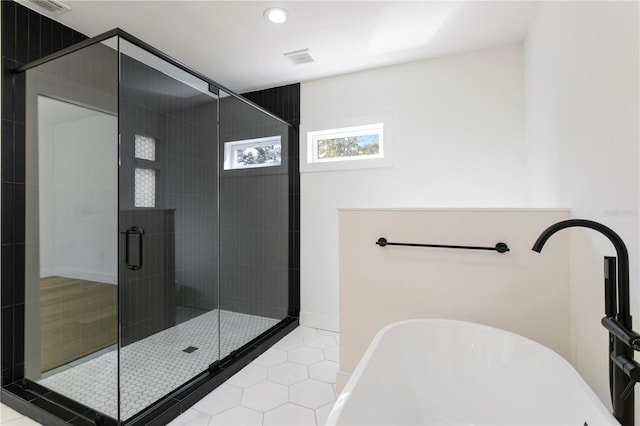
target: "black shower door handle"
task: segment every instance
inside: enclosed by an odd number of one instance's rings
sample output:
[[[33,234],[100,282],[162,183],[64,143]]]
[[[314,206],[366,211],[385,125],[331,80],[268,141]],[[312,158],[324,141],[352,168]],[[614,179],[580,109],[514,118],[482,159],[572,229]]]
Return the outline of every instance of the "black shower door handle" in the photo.
[[[135,226],[132,226],[124,232],[125,236],[125,263],[128,268],[135,271],[140,269],[143,265],[143,241],[144,229]]]

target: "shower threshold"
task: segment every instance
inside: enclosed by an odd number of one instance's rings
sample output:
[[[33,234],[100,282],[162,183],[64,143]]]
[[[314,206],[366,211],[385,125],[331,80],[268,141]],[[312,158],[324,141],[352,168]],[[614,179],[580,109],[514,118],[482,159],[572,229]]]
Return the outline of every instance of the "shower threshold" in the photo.
[[[213,362],[224,357],[278,323],[276,319],[222,310],[213,310],[195,318],[126,346],[120,350],[120,375],[121,419],[126,420],[204,371]],[[65,370],[38,380],[39,384],[109,416],[117,419],[118,352],[114,350]],[[193,346],[198,350],[183,351]],[[218,335],[222,336],[218,348]]]

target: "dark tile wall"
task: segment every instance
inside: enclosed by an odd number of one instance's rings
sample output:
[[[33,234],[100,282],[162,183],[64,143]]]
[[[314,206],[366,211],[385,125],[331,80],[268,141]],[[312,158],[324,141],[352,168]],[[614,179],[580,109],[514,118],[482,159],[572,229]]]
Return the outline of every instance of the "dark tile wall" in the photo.
[[[276,136],[280,135],[283,154],[280,166],[230,170],[220,169],[220,309],[280,319],[288,315],[288,189],[287,168],[288,126],[234,97],[223,97],[220,102],[220,157],[224,156],[225,142]]]
[[[288,274],[288,316],[298,317],[300,309],[300,187],[299,160],[299,144],[298,139],[300,119],[300,83],[277,87],[243,94],[244,97],[286,121],[293,126],[288,129],[288,141],[287,172],[286,176],[287,188],[286,192],[288,199],[288,265],[286,273]]]
[[[20,66],[72,45],[88,37],[12,1],[1,1],[2,28],[0,52],[2,57],[1,153],[2,206],[1,253],[2,280],[1,284],[2,326],[1,332],[2,352],[0,361],[2,386],[22,378],[24,366],[24,231],[25,157],[24,140],[25,134],[24,75],[12,76],[11,72]]]
[[[260,106],[291,124],[295,127],[298,127],[300,123],[300,83],[294,84],[256,91],[241,94],[242,96]]]
[[[139,271],[132,271],[123,265],[120,271],[121,298],[120,305],[122,334],[125,345],[175,325],[176,306],[207,310],[216,309],[218,304],[217,255],[218,224],[217,215],[217,100],[198,91],[136,60],[122,55],[120,89],[121,164],[120,169],[120,232],[133,225],[145,228],[144,245],[144,265]],[[136,167],[154,168],[156,176],[155,208],[134,208],[134,171]],[[135,134],[151,137],[156,141],[156,159],[153,163],[135,159]],[[167,226],[158,229],[158,221],[152,219],[158,212],[162,212]]]

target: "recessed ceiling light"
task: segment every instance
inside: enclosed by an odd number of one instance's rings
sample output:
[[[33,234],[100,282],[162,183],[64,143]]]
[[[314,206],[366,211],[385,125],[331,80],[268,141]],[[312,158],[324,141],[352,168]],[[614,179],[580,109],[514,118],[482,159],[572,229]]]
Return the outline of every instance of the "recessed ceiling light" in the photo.
[[[274,23],[282,23],[286,21],[288,13],[285,9],[277,7],[273,7],[265,10],[263,14],[264,18]]]

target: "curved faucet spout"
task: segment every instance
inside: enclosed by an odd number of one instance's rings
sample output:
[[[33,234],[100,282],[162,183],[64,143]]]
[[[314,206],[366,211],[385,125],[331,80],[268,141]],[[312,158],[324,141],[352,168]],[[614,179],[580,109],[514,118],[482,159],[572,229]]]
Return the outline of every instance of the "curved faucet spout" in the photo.
[[[618,313],[625,315],[630,315],[629,300],[629,268],[628,251],[626,245],[618,234],[608,227],[597,222],[583,219],[569,219],[554,224],[550,226],[542,232],[534,244],[532,250],[540,253],[547,240],[555,233],[560,230],[571,227],[583,227],[596,230],[608,238],[615,248],[617,253],[618,295],[619,300],[618,307]]]
[[[572,219],[563,221],[550,226],[542,232],[531,249],[540,253],[549,237],[559,230],[570,227],[583,227],[596,230],[608,238],[615,247],[617,254],[617,288],[618,298],[616,310],[615,291],[609,286],[608,280],[615,276],[615,271],[607,269],[608,275],[605,280],[605,309],[606,317],[602,319],[602,324],[609,332],[609,364],[610,386],[612,399],[613,413],[617,420],[624,426],[634,425],[634,385],[640,378],[640,365],[633,361],[634,349],[640,349],[640,336],[633,331],[629,300],[629,264],[627,248],[619,235],[605,225],[592,221],[580,219]],[[613,258],[605,256],[605,267],[613,269]]]

